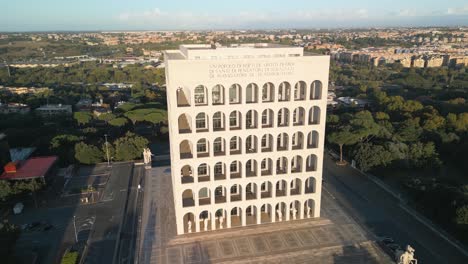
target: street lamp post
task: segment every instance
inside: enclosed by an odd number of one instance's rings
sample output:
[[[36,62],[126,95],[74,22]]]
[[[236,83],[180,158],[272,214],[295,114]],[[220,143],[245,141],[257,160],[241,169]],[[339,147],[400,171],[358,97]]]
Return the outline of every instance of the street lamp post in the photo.
[[[78,241],[76,227],[76,217],[74,214],[73,219],[73,224],[74,228],[75,240],[76,244]]]
[[[108,166],[109,168],[110,166],[110,162],[109,151],[108,147],[107,134],[104,135],[105,137],[106,153]]]

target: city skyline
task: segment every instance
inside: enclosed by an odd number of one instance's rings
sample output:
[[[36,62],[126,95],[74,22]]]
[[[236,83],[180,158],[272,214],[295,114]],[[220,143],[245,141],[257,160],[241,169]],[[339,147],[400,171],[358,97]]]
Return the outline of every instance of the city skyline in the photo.
[[[349,2],[336,0],[324,2],[315,2],[300,0],[293,0],[286,6],[280,1],[247,1],[243,0],[222,3],[210,0],[200,1],[176,1],[156,3],[152,1],[144,0],[137,3],[123,0],[112,1],[102,0],[97,3],[89,0],[65,3],[54,0],[46,0],[39,2],[28,0],[21,0],[2,4],[2,10],[0,18],[0,32],[17,31],[55,31],[68,30],[72,31],[115,30],[179,30],[244,29],[318,28],[393,27],[422,26],[461,26],[468,25],[468,5],[463,1],[456,0],[449,3],[438,1],[414,1],[410,3],[399,0],[393,1],[382,1],[377,4],[369,0]]]

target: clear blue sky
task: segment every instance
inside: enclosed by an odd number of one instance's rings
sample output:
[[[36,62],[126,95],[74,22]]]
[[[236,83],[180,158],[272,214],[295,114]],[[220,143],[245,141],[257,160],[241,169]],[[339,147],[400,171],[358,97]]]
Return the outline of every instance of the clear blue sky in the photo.
[[[468,25],[468,0],[323,0],[319,1],[315,0],[167,0],[163,1],[147,0],[0,0],[0,31],[40,31],[63,30],[145,30],[186,29],[235,29],[304,28],[398,26],[423,26]]]

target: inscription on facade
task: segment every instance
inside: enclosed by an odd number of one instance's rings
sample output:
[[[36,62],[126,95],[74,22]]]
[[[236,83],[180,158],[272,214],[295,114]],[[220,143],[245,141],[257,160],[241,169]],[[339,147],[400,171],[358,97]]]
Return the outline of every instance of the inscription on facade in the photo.
[[[263,63],[233,63],[213,64],[209,65],[209,78],[249,78],[264,77],[285,76],[289,76],[294,75],[295,67],[295,62],[265,62]]]

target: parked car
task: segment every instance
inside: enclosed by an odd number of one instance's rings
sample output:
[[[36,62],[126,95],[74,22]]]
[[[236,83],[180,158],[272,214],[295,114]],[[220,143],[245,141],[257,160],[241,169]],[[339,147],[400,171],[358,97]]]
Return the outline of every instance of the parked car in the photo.
[[[24,205],[21,203],[16,203],[14,207],[13,206],[13,210],[14,214],[21,214],[24,208]]]
[[[380,240],[383,244],[387,245],[388,244],[395,243],[394,239],[390,237],[381,237]]]

